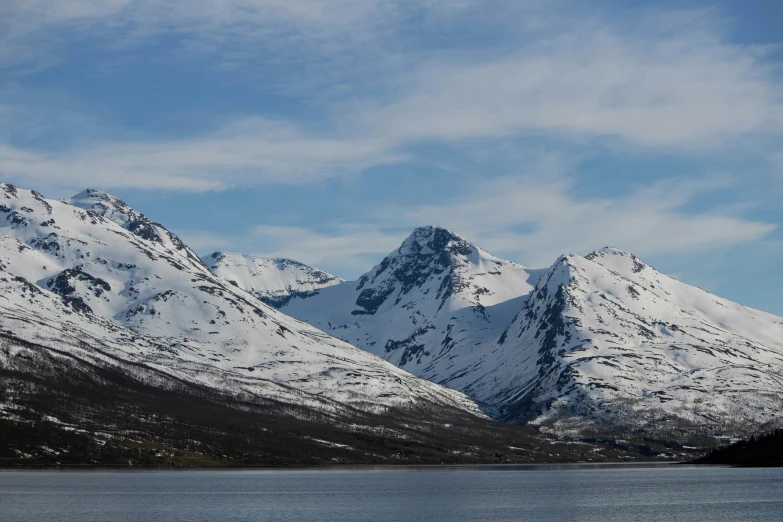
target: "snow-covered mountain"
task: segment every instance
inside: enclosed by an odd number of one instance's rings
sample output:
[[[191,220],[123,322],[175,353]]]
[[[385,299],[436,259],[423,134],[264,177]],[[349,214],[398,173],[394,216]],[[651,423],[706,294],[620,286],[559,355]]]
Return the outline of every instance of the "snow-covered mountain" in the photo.
[[[110,366],[120,361],[152,368],[172,378],[237,394],[317,407],[322,410],[353,408],[373,411],[387,407],[434,406],[477,412],[476,406],[463,395],[418,378],[376,357],[268,307],[240,288],[212,274],[197,256],[177,236],[110,195],[89,189],[68,201],[52,201],[35,192],[0,183],[0,320],[3,332],[67,358]],[[13,366],[14,350],[1,350],[0,357],[4,365]]]
[[[445,229],[420,227],[378,265],[356,281],[348,282],[294,261],[218,253],[201,259],[174,234],[108,194],[88,189],[67,201],[51,201],[36,192],[0,183],[0,334],[32,344],[62,363],[61,374],[76,371],[73,359],[94,368],[145,368],[164,379],[191,383],[243,397],[255,397],[336,412],[414,406],[448,408],[477,413],[476,401],[491,415],[502,420],[528,421],[577,433],[596,425],[650,429],[673,426],[746,429],[780,421],[783,408],[783,319],[712,295],[661,274],[630,253],[608,248],[584,256],[563,256],[547,269],[533,269],[498,258]],[[4,368],[30,368],[31,350],[0,345],[0,364]]]
[[[540,280],[528,302],[501,336],[488,346],[495,346],[500,359],[493,377],[514,373],[517,381],[498,389],[491,402],[500,406],[501,416],[535,418],[539,421],[580,418],[612,424],[650,425],[664,418],[676,423],[740,429],[781,421],[783,409],[783,318],[733,303],[659,273],[632,254],[607,247],[584,257],[572,255],[559,258]]]
[[[330,274],[296,261],[278,258],[273,259],[225,252],[215,252],[202,260],[215,275],[250,293],[264,302],[279,308],[294,296],[306,297],[323,288],[339,284],[342,280]]]
[[[279,306],[282,311],[382,357],[415,374],[466,393],[497,418],[514,421],[527,420],[552,424],[567,419],[610,425],[637,426],[671,418],[693,426],[757,425],[780,420],[783,409],[783,319],[744,307],[662,275],[631,254],[608,248],[583,257],[573,255],[561,257],[549,269],[531,269],[493,256],[442,227],[417,228],[403,245],[357,281],[339,283],[309,295],[293,295]]]
[[[455,386],[456,371],[454,355],[471,351],[477,343],[497,335],[512,319],[532,289],[542,271],[531,270],[522,265],[498,259],[448,230],[434,227],[423,227],[417,229],[393,252],[371,271],[355,282],[344,282],[321,289],[314,295],[292,295],[280,308],[284,313],[296,317],[430,380]]]

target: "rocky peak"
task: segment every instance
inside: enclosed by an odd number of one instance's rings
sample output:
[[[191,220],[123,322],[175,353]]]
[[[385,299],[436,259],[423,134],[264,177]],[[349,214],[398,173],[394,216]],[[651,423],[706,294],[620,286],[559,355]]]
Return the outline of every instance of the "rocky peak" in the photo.
[[[150,220],[141,213],[132,208],[122,200],[105,192],[93,189],[87,189],[71,197],[72,198],[67,202],[77,207],[88,210],[107,218],[124,227],[129,223],[134,222],[149,222]]]
[[[608,246],[588,254],[585,258],[627,276],[634,274],[638,274],[646,269],[652,268],[631,252]]]
[[[143,214],[137,211],[120,199],[105,192],[94,189],[86,189],[65,202],[72,205],[97,214],[116,223],[137,236],[145,240],[161,244],[181,254],[190,261],[201,267],[204,267],[197,255],[177,236],[158,223],[152,221]]]
[[[17,194],[17,189],[13,184],[7,183],[0,183],[0,190],[1,190],[6,194],[6,198],[13,196],[14,198]]]
[[[370,272],[360,278],[357,289],[361,289],[366,286],[384,286],[389,292],[399,284],[400,293],[407,293],[414,287],[422,285],[433,276],[438,276],[447,271],[451,271],[455,256],[468,256],[477,249],[474,245],[445,228],[430,226],[417,228],[405,239],[399,248],[390,254]]]
[[[442,227],[428,226],[416,228],[403,242],[399,248],[387,256],[382,262],[360,278],[355,290],[360,292],[355,304],[364,309],[351,312],[355,315],[373,314],[393,295],[393,304],[412,299],[415,294],[424,299],[437,301],[439,311],[452,296],[459,295],[463,301],[479,305],[485,299],[494,300],[493,295],[501,295],[506,291],[499,287],[497,277],[508,270],[515,272],[523,271],[527,267],[496,258],[460,236]],[[521,286],[530,286],[523,281]]]
[[[474,246],[465,239],[445,228],[433,226],[424,226],[415,229],[402,244],[399,250],[402,253],[411,253],[426,254],[439,253],[451,248],[455,247],[468,253]]]
[[[535,318],[535,314],[531,314],[531,311],[537,313],[543,307],[550,306],[553,299],[557,301],[559,307],[564,308],[574,287],[582,279],[580,266],[580,261],[584,263],[584,258],[574,255],[561,255],[540,279],[525,306],[528,319]]]

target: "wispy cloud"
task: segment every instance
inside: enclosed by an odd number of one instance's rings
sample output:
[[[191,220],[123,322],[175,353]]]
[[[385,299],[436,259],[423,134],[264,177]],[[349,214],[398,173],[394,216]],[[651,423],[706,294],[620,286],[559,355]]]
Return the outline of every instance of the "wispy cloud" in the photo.
[[[213,53],[239,67],[274,56],[288,64],[308,63],[316,69],[290,73],[287,85],[312,83],[307,100],[325,116],[316,123],[289,115],[289,122],[248,115],[217,129],[206,128],[189,138],[157,138],[145,141],[110,135],[58,152],[4,144],[0,150],[0,173],[7,178],[41,186],[84,185],[201,191],[247,184],[304,183],[363,170],[409,157],[405,151],[418,142],[438,142],[464,150],[481,147],[481,140],[545,136],[558,140],[564,150],[572,144],[599,143],[671,153],[720,152],[741,148],[743,141],[760,136],[783,136],[783,96],[776,67],[763,48],[731,44],[718,25],[701,12],[652,12],[645,21],[553,13],[544,2],[495,2],[489,10],[472,0],[456,2],[423,2],[367,0],[196,0],[192,1],[132,0],[59,2],[42,0],[4,4],[6,62],[56,54],[52,39],[111,38],[111,45],[134,48],[162,37],[175,38],[168,51],[203,58]],[[433,35],[468,33],[476,28],[497,28],[502,41],[478,40],[468,49]],[[316,91],[330,77],[328,95]],[[78,120],[68,133],[79,134]]]
[[[601,246],[611,245],[630,250],[642,255],[672,254],[716,249],[759,240],[777,228],[775,224],[707,211],[690,213],[687,208],[694,197],[727,186],[723,178],[680,180],[638,186],[637,190],[626,196],[609,198],[578,198],[573,193],[571,183],[565,180],[550,183],[527,179],[504,178],[475,188],[469,198],[410,210],[404,215],[410,223],[441,223],[475,240],[490,251],[536,265],[546,264],[562,253],[586,253]],[[523,224],[527,230],[514,233]]]
[[[311,136],[292,126],[259,118],[253,118],[235,122],[205,136],[188,139],[152,142],[110,142],[87,148],[57,153],[32,152],[0,144],[0,172],[8,180],[23,180],[27,185],[55,187],[92,186],[195,191],[218,190],[234,186],[271,183],[298,184],[320,180],[343,173],[360,171],[367,167],[401,160],[402,156],[387,151],[384,143],[369,138],[352,140]]]
[[[196,247],[202,250],[236,249],[267,257],[289,257],[332,271],[343,277],[352,278],[367,270],[399,245],[414,227],[425,225],[445,226],[497,255],[536,267],[549,266],[558,255],[566,253],[584,254],[607,245],[623,248],[644,256],[687,254],[726,248],[763,239],[777,228],[776,224],[706,211],[693,213],[687,210],[688,204],[696,197],[711,191],[731,189],[735,186],[733,180],[723,177],[672,180],[663,183],[643,184],[625,197],[584,199],[573,195],[573,183],[565,176],[555,181],[525,178],[505,178],[466,189],[466,196],[437,204],[414,207],[386,207],[362,222],[325,224],[317,228],[260,225],[235,237],[220,236],[208,237]]]
[[[190,230],[181,231],[180,235],[191,247],[204,254],[214,251],[234,251],[264,257],[283,257],[297,260],[334,273],[342,277],[352,277],[363,272],[391,251],[398,247],[405,234],[386,232],[373,225],[361,224],[334,223],[325,225],[318,230],[294,226],[280,226],[258,225],[247,231],[235,235],[217,234],[204,231]]]
[[[13,1],[0,7],[0,26],[6,35],[0,56],[0,65],[47,65],[66,58],[62,53],[63,44],[100,39],[112,51],[128,50],[157,44],[162,39],[167,39],[168,52],[180,57],[221,53],[228,55],[226,61],[247,59],[255,53],[273,49],[287,54],[304,50],[320,55],[333,54],[349,48],[353,50],[388,33],[417,4],[406,0],[73,0],[66,2],[54,0]],[[419,9],[432,7],[433,2],[424,2]]]
[[[381,208],[369,204],[322,224],[287,218],[287,227],[265,225],[241,231],[179,231],[194,247],[293,257],[351,278],[396,247],[414,225],[437,224],[451,228],[496,254],[532,265],[547,265],[561,252],[583,253],[610,243],[646,256],[727,251],[733,246],[753,242],[758,251],[780,237],[780,211],[774,200],[781,189],[783,122],[782,69],[778,49],[734,42],[718,12],[626,6],[619,10],[572,0],[10,0],[0,5],[0,179],[62,195],[87,187],[201,192],[253,185],[302,185],[339,177],[393,173],[393,169],[371,169],[379,165],[400,165],[409,180],[419,173],[457,171],[450,189]],[[204,94],[233,96],[224,86],[243,86],[236,104],[169,103],[163,95],[147,108],[141,96],[134,116],[118,108],[134,89],[121,81],[171,67],[173,84],[205,78]],[[609,176],[624,186],[586,192],[583,182],[609,154]],[[634,191],[627,192],[630,180],[615,163],[649,157]],[[711,173],[723,160],[744,176],[743,183]],[[89,97],[104,86],[129,88],[115,97]],[[168,120],[159,127],[139,123],[161,115]],[[538,147],[547,147],[547,159],[531,161]],[[643,178],[659,164],[675,168]],[[768,208],[754,212],[753,205],[763,200]],[[723,195],[709,202],[711,191]]]
[[[378,132],[395,140],[461,140],[478,137],[499,137],[523,134],[551,134],[568,139],[591,137],[617,138],[638,146],[679,150],[715,147],[749,133],[783,133],[783,97],[774,68],[764,62],[762,50],[726,43],[709,25],[696,23],[671,34],[649,38],[624,32],[603,24],[592,24],[568,34],[558,34],[524,45],[521,50],[498,57],[465,60],[464,55],[426,64],[411,77],[411,87],[402,99],[362,115]]]

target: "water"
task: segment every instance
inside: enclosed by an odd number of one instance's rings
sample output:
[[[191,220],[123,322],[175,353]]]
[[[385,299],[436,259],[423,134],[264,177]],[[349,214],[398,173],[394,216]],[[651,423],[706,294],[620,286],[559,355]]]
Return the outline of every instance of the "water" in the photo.
[[[235,521],[258,520],[287,521],[479,521],[528,520],[631,521],[650,520],[683,521],[725,520],[766,521],[783,520],[783,469],[749,469],[670,467],[663,468],[559,469],[491,468],[297,471],[186,472],[0,472],[0,520],[7,522],[26,520],[85,521]]]

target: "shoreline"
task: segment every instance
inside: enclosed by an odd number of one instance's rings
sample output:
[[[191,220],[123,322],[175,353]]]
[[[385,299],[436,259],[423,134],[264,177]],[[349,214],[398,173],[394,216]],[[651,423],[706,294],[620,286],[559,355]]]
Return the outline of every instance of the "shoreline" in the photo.
[[[362,465],[303,467],[254,467],[232,468],[228,467],[214,468],[174,468],[152,467],[147,468],[117,467],[38,466],[20,467],[0,467],[0,472],[121,472],[142,473],[147,472],[158,473],[173,472],[177,473],[186,472],[206,473],[213,472],[221,473],[264,472],[276,473],[281,472],[333,472],[378,471],[382,472],[403,471],[528,471],[553,471],[619,469],[693,468],[715,468],[738,467],[724,464],[699,464],[688,461],[666,462],[649,461],[645,462],[564,463],[518,464],[432,464],[410,465]]]

